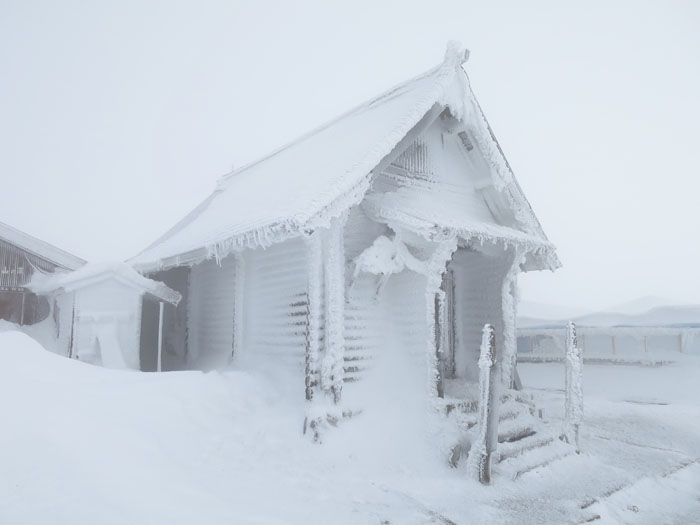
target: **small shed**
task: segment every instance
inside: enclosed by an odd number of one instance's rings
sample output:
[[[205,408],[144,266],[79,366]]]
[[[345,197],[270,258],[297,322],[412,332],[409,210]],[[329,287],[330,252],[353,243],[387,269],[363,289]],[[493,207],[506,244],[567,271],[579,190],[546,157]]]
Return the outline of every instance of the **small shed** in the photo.
[[[160,316],[154,319],[155,326],[146,326],[147,331],[157,334],[166,304],[176,306],[181,298],[180,294],[164,284],[147,278],[139,274],[126,263],[111,263],[107,264],[89,264],[76,271],[38,278],[32,281],[31,287],[36,293],[50,294],[55,298],[54,315],[57,325],[59,351],[69,357],[111,368],[141,369],[141,344],[142,312],[145,304],[155,304]]]

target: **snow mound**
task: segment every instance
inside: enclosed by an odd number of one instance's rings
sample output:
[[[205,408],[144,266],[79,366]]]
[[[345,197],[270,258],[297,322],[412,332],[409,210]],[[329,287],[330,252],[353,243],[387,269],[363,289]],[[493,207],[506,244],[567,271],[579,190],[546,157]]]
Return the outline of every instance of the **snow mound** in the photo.
[[[302,434],[304,410],[303,385],[288,385],[255,374],[238,371],[145,373],[96,367],[50,353],[25,334],[15,331],[0,332],[0,395],[2,402],[3,430],[0,441],[0,524],[136,524],[323,523],[379,523],[383,518],[398,523],[425,523],[428,510],[400,491],[401,487],[421,497],[442,500],[453,490],[454,473],[401,442],[386,443],[370,414],[360,415],[331,432],[323,445],[314,444]],[[369,445],[379,442],[392,453],[387,456]]]

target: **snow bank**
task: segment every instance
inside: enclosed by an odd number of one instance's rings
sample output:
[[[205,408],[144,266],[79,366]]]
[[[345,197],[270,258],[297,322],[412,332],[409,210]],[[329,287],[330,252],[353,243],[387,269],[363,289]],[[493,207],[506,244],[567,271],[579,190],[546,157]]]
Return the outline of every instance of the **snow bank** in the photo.
[[[401,416],[412,375],[398,374],[389,378],[394,398],[384,400],[387,409],[359,414],[329,433],[323,445],[315,445],[302,435],[303,385],[288,385],[243,372],[208,373],[196,372],[145,373],[98,368],[49,353],[23,333],[8,331],[0,333],[0,394],[3,423],[0,446],[0,523],[16,525],[46,523],[59,525],[128,524],[302,524],[549,523],[580,522],[594,513],[622,518],[638,515],[627,507],[637,506],[640,516],[661,516],[647,504],[647,493],[670,494],[657,509],[677,507],[671,518],[692,516],[698,507],[691,505],[699,470],[694,466],[664,479],[664,473],[700,455],[697,365],[651,369],[628,367],[632,375],[609,377],[611,368],[587,366],[587,410],[582,441],[583,453],[529,474],[517,483],[497,477],[492,487],[482,487],[425,452],[432,445],[421,436],[425,421]],[[549,386],[546,376],[532,374],[550,370],[549,365],[532,365],[521,370],[525,385]],[[562,396],[548,389],[545,396],[554,396],[550,415],[563,408]],[[563,378],[562,366],[551,366],[553,387],[560,388]],[[628,482],[631,490],[605,500],[607,490]],[[671,405],[639,403],[653,397]],[[623,402],[604,400],[618,392]],[[601,502],[582,509],[581,504],[595,499]],[[645,475],[652,481],[632,484]]]
[[[277,384],[254,374],[230,371],[224,373],[178,372],[155,374],[99,368],[51,354],[24,333],[0,332],[0,397],[3,401],[3,431],[0,435],[0,524],[132,524],[329,523],[378,523],[384,518],[399,523],[424,523],[427,509],[410,494],[444,499],[454,477],[464,493],[464,482],[446,467],[416,456],[416,451],[399,440],[386,444],[385,449],[395,451],[388,459],[370,445],[375,441],[384,444],[382,435],[373,431],[374,417],[358,417],[330,434],[326,444],[316,446],[301,434],[304,410],[303,389],[294,393],[294,385]],[[435,486],[423,494],[426,483]],[[409,429],[418,436],[420,427]]]

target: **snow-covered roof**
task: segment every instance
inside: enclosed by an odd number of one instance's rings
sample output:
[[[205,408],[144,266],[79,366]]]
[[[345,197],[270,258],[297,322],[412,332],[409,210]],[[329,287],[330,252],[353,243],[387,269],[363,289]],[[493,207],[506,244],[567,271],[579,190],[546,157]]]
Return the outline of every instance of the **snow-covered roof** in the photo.
[[[48,243],[34,237],[8,225],[0,222],[0,238],[19,248],[51,263],[56,266],[68,270],[75,270],[86,264],[86,261],[75,256]]]
[[[130,261],[138,270],[146,272],[175,265],[192,263],[210,256],[222,257],[234,250],[249,247],[266,246],[292,236],[328,225],[331,219],[362,200],[369,187],[372,174],[420,121],[430,113],[448,108],[454,117],[469,124],[478,146],[491,169],[494,186],[506,194],[520,224],[525,225],[525,237],[536,240],[547,261],[545,265],[553,269],[560,265],[552,248],[517,183],[473,94],[462,66],[469,53],[451,42],[441,64],[427,72],[399,85],[257,161],[222,177],[213,193],[173,228]],[[513,230],[516,237],[522,234]]]
[[[99,283],[109,279],[118,281],[136,289],[142,293],[148,294],[160,300],[176,305],[181,301],[181,296],[177,291],[173,290],[163,283],[144,277],[126,263],[122,262],[106,263],[87,264],[78,270],[70,272],[63,272],[47,275],[37,275],[28,286],[31,290],[37,293],[69,292]]]

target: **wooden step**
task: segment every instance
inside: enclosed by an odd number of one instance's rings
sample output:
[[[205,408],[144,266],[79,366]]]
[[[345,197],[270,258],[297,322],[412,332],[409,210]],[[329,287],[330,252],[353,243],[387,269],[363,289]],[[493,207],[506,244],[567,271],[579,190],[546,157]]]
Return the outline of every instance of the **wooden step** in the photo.
[[[497,464],[496,470],[499,475],[515,480],[527,473],[547,466],[554,462],[575,454],[575,450],[573,446],[567,444],[558,439],[554,439],[545,446],[532,447],[513,457],[507,458]]]
[[[519,456],[531,450],[549,445],[559,438],[551,433],[538,432],[527,437],[515,442],[506,442],[499,444],[498,449],[499,458],[498,462],[501,462],[507,459]]]

